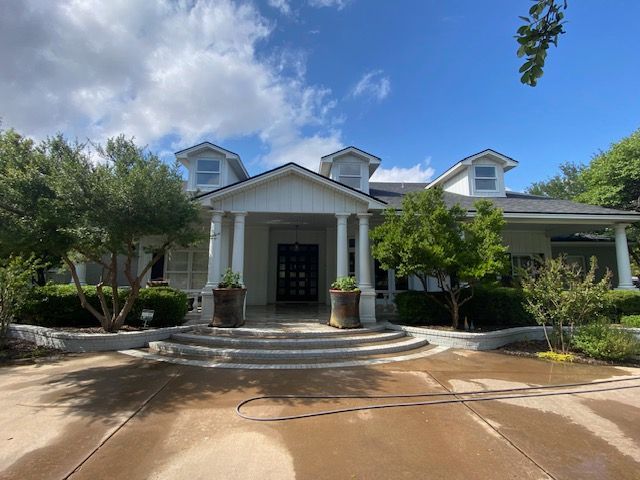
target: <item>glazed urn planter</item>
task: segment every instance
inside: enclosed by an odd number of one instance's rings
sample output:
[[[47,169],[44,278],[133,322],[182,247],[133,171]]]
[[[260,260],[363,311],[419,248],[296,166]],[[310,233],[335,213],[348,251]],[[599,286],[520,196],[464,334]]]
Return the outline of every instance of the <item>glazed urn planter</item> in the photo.
[[[346,291],[330,289],[331,307],[331,313],[329,325],[338,328],[361,328],[359,312],[360,291]]]
[[[239,327],[244,324],[244,304],[247,290],[244,288],[213,288],[214,310],[211,326],[216,327],[230,328]]]

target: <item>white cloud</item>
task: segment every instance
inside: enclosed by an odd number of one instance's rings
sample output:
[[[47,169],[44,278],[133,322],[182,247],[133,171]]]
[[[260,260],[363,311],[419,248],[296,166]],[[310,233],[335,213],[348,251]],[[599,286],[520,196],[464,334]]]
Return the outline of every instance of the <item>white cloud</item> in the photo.
[[[354,97],[367,96],[379,101],[380,101],[387,97],[391,90],[391,85],[389,77],[385,75],[383,71],[379,70],[375,70],[364,74],[357,84],[352,88],[351,95]]]
[[[32,1],[0,3],[0,114],[4,126],[38,138],[60,131],[72,137],[102,141],[107,137],[122,132],[152,146],[165,138],[173,139],[173,147],[185,147],[203,139],[221,142],[231,137],[256,136],[265,143],[265,163],[273,165],[302,156],[306,160],[308,153],[326,145],[327,149],[317,153],[316,160],[340,143],[340,132],[332,130],[332,110],[336,104],[327,88],[308,84],[305,78],[304,58],[289,51],[265,59],[256,53],[257,46],[269,39],[273,27],[252,4],[238,4],[228,0],[134,2],[125,0],[105,2],[101,0],[50,2]]]
[[[291,13],[291,7],[288,1],[289,0],[268,0],[268,5],[279,10],[282,14],[286,15],[290,15]]]
[[[326,7],[333,7],[341,10],[350,3],[351,0],[309,0],[309,5],[315,7],[321,8]]]
[[[387,168],[379,167],[371,178],[371,181],[376,182],[427,182],[432,181],[435,171],[430,165],[430,158],[428,158],[423,162],[407,168],[397,167]]]

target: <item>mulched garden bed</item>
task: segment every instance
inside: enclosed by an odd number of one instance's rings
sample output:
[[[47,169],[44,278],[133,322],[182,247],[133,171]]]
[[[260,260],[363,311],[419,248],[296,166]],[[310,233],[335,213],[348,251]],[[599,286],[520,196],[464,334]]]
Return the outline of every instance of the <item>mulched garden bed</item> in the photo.
[[[509,355],[523,357],[534,358],[539,359],[538,353],[548,351],[548,346],[546,341],[542,340],[533,340],[529,341],[525,341],[512,343],[498,348],[497,352]],[[604,366],[627,366],[640,367],[640,360],[635,359],[631,359],[624,361],[609,361],[594,359],[578,352],[571,352],[574,357],[573,362],[560,362],[563,363],[579,363]]]
[[[480,327],[477,327],[472,330],[456,329],[449,325],[435,325],[413,324],[404,323],[396,320],[390,322],[397,325],[421,328],[427,328],[435,330],[446,331],[462,332],[471,333],[483,333],[490,332],[512,328],[516,328],[521,327],[530,326],[532,325],[512,325],[508,326],[502,325],[488,325]]]
[[[103,330],[102,327],[97,326],[95,327],[50,327],[54,330],[74,333],[86,333],[101,334],[108,333]],[[127,325],[123,325],[119,330],[121,332],[127,332],[142,331],[143,329],[139,327],[135,327]]]
[[[48,347],[38,346],[34,343],[29,342],[22,340],[12,339],[8,339],[4,347],[0,348],[0,364],[13,361],[20,360],[25,361],[30,360],[34,360],[38,358],[56,356],[57,356],[63,353],[59,350]]]

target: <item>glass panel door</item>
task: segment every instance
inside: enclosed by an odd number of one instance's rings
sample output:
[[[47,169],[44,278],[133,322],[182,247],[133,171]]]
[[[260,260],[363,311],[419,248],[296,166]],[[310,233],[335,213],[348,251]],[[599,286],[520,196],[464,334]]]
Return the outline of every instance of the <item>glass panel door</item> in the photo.
[[[277,259],[277,301],[317,301],[318,297],[318,245],[308,244],[279,244]]]

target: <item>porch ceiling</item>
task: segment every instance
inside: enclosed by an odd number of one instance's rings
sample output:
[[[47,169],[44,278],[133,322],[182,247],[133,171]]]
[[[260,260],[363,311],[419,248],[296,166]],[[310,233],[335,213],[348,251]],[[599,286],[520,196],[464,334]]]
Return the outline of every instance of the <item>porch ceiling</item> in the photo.
[[[332,214],[312,214],[276,213],[252,212],[247,215],[246,220],[247,225],[265,225],[273,227],[293,228],[297,225],[302,229],[307,229],[315,227],[336,227],[336,217]]]

